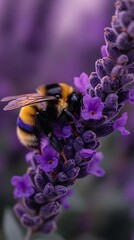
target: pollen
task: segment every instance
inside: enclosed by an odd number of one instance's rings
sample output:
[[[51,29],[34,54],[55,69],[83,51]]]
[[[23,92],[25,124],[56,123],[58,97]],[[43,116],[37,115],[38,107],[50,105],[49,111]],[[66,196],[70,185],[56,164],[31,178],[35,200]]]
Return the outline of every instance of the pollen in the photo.
[[[95,114],[95,111],[90,111],[90,114],[93,115]]]
[[[48,160],[48,164],[52,164],[54,162],[52,160]]]

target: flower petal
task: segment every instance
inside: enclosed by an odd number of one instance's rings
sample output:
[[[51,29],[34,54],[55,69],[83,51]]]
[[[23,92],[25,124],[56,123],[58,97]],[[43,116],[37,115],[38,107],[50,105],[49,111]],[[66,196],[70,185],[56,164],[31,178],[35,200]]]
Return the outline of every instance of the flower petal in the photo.
[[[100,164],[99,166],[101,159],[102,161],[103,156],[101,152],[98,152],[91,160],[88,164],[87,169],[88,174],[90,174],[94,175],[98,177],[101,177],[105,175],[105,173],[104,169],[100,167]]]
[[[123,135],[128,135],[131,133],[129,131],[125,129],[124,125],[126,124],[128,116],[126,111],[125,113],[123,113],[121,117],[116,120],[115,121],[113,126],[114,130],[119,130],[122,134]]]
[[[51,159],[49,160],[51,161],[48,161],[46,160],[39,165],[39,168],[46,172],[51,172],[57,167],[58,163],[58,158],[53,157],[55,158]]]
[[[75,86],[78,90],[79,91],[83,93],[85,93],[89,84],[89,78],[87,74],[83,72],[80,76],[81,77],[75,77],[74,80],[74,84]]]

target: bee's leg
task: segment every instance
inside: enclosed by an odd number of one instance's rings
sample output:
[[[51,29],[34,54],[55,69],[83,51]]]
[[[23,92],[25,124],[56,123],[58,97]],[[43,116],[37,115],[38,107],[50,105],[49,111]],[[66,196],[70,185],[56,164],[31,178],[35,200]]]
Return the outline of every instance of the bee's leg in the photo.
[[[67,161],[66,157],[64,153],[62,145],[60,140],[53,134],[51,125],[50,124],[48,119],[40,114],[38,114],[38,121],[40,125],[41,129],[50,140],[51,143],[54,148],[63,158],[65,162]]]
[[[64,109],[64,112],[68,120],[75,135],[77,138],[79,136],[76,129],[75,123],[75,119],[72,113],[66,109]]]
[[[48,134],[48,136],[52,145],[57,152],[63,157],[65,163],[66,161],[67,163],[67,159],[64,153],[63,148],[63,147],[60,140],[51,132]]]

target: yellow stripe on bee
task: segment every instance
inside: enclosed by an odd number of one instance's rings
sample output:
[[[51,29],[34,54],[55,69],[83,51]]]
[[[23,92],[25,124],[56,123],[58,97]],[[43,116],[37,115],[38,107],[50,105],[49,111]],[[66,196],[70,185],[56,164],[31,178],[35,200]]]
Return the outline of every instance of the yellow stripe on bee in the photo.
[[[31,125],[35,125],[35,119],[37,110],[35,106],[33,105],[29,106],[26,106],[21,108],[19,115],[19,116],[22,120],[24,123]]]
[[[37,141],[37,139],[35,135],[33,134],[31,134],[27,133],[18,127],[17,126],[16,132],[17,130],[17,135],[20,142],[25,146],[30,147],[31,145],[31,147],[35,145],[36,145]]]
[[[65,101],[66,101],[68,97],[73,91],[73,87],[70,86],[64,83],[60,83],[59,85],[61,86],[61,93],[62,97],[64,100]]]

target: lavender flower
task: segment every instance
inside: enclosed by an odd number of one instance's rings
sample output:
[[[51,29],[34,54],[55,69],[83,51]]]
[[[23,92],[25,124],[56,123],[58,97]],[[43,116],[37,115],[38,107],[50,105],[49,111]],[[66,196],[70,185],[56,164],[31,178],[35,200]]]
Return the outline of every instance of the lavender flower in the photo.
[[[118,130],[124,135],[130,134],[124,127],[127,120],[127,113],[123,113],[121,117],[116,118],[126,101],[133,101],[133,89],[129,90],[128,85],[134,81],[134,46],[133,29],[134,15],[132,9],[134,9],[134,2],[130,0],[121,0],[116,3],[116,10],[115,15],[112,19],[112,28],[106,28],[104,32],[105,41],[106,45],[102,49],[103,58],[96,61],[95,67],[96,71],[92,73],[88,78],[83,72],[80,78],[75,78],[74,81],[76,88],[83,93],[83,102],[81,106],[81,112],[79,117],[74,116],[74,123],[75,129],[70,127],[70,121],[64,127],[59,120],[52,128],[52,132],[60,139],[62,150],[59,154],[53,149],[48,140],[44,147],[41,147],[41,153],[35,152],[31,154],[31,158],[29,162],[30,166],[27,172],[31,182],[30,186],[26,184],[24,188],[20,192],[20,201],[15,207],[15,211],[20,220],[25,226],[33,231],[42,231],[46,233],[53,231],[56,227],[55,222],[55,217],[59,214],[62,203],[64,206],[64,200],[68,194],[68,187],[74,184],[75,180],[91,174],[99,177],[105,174],[104,170],[99,166],[102,159],[102,154],[95,151],[100,146],[100,137],[104,137],[112,133],[113,131]],[[17,192],[20,179],[15,179],[15,182],[11,180]],[[125,14],[125,18],[121,16]],[[33,193],[30,189],[34,189]]]
[[[79,91],[83,93],[83,92],[86,93],[86,89],[89,83],[89,79],[87,74],[83,72],[80,76],[81,77],[75,77],[74,80],[74,84],[75,86],[78,90]]]
[[[12,177],[12,178],[11,182],[14,187],[15,187],[14,196],[16,198],[20,198],[27,197],[31,196],[34,192],[34,190],[32,186],[31,187],[31,183],[28,175],[26,174],[25,173],[22,177],[20,176],[16,176]]]
[[[59,124],[56,125],[55,123],[54,130],[54,134],[59,138],[66,138],[70,137],[71,133],[71,126],[70,125],[62,126],[64,127],[57,125]]]
[[[124,128],[124,126],[126,123],[128,116],[127,118],[127,113],[125,113],[127,112],[123,113],[121,117],[115,120],[114,125],[113,126],[115,130],[119,130],[122,134],[123,135],[128,135],[131,133],[129,131]]]
[[[90,174],[94,175],[98,177],[101,177],[105,175],[105,171],[99,166],[99,162],[103,159],[103,156],[101,152],[98,152],[91,160],[91,162],[90,160],[87,167],[87,171],[89,175]]]
[[[102,117],[102,111],[104,107],[104,105],[99,97],[97,97],[91,98],[87,93],[83,98],[83,103],[85,108],[82,110],[81,114],[84,120],[93,119],[101,119]]]
[[[38,164],[39,162],[39,168],[45,171],[46,172],[52,172],[54,168],[55,169],[57,167],[58,163],[58,155],[56,151],[51,147],[53,146],[46,146],[43,150],[43,151],[42,155],[36,155],[35,158],[37,162]]]

